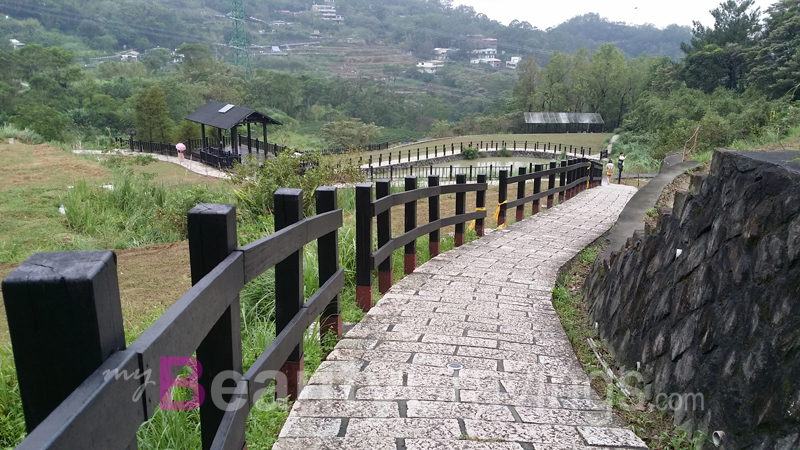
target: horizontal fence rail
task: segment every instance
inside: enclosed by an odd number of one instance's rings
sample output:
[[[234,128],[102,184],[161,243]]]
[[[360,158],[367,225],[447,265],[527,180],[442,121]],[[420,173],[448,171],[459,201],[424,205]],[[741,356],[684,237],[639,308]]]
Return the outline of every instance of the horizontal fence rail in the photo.
[[[509,208],[515,208],[517,221],[523,220],[525,204],[532,203],[531,214],[540,213],[541,199],[546,198],[546,207],[551,208],[555,203],[555,197],[557,193],[559,203],[569,199],[586,189],[601,186],[602,167],[600,163],[583,158],[575,158],[567,160],[562,160],[559,165],[553,160],[547,166],[540,164],[534,165],[533,171],[528,172],[525,167],[518,168],[518,176],[509,176],[509,170],[501,170],[499,174],[499,185],[497,219],[498,227],[504,227],[506,220],[506,213]],[[508,200],[508,186],[513,183],[517,183],[517,198],[513,200]],[[527,181],[533,181],[533,191],[532,195],[526,195],[526,185]],[[547,190],[541,191],[543,178],[547,183]],[[556,177],[559,181],[556,187]]]
[[[568,155],[585,157],[592,155],[592,148],[581,146],[547,142],[511,141],[463,141],[458,143],[442,144],[394,147],[390,152],[370,156],[367,163],[371,165],[376,162],[380,165],[385,161],[391,164],[395,163],[399,164],[420,161],[424,159],[443,157],[459,154],[466,148],[474,148],[480,151],[499,151],[504,148],[513,151],[527,151],[545,153],[552,152],[555,156],[564,153]],[[608,150],[601,150],[600,159],[607,157]]]
[[[431,258],[440,253],[440,228],[455,225],[455,246],[463,245],[465,238],[465,222],[475,220],[478,237],[484,235],[484,228],[486,191],[488,186],[485,174],[478,175],[478,183],[467,184],[466,174],[458,174],[456,184],[441,186],[438,175],[428,176],[428,188],[417,188],[417,177],[409,176],[405,178],[405,192],[391,194],[391,181],[379,180],[375,186],[377,200],[373,200],[373,185],[369,183],[356,185],[356,260],[357,302],[363,311],[368,311],[373,306],[373,290],[372,271],[377,268],[379,279],[379,292],[386,293],[393,283],[392,263],[392,252],[404,247],[404,271],[407,275],[413,272],[417,264],[416,239],[429,234],[429,246]],[[404,205],[405,222],[404,233],[392,238],[391,225],[391,207]],[[456,215],[444,218],[440,217],[440,195],[456,193]],[[426,197],[429,201],[429,219],[425,225],[417,225],[417,201]],[[476,212],[466,213],[466,192],[476,192]],[[377,218],[377,250],[373,252],[373,237],[372,232],[373,218]]]
[[[72,448],[136,449],[138,427],[152,416],[157,408],[183,403],[172,399],[171,389],[178,384],[161,385],[166,378],[170,383],[187,378],[172,379],[173,367],[188,366],[194,375],[200,372],[193,398],[180,409],[200,409],[202,449],[242,449],[245,444],[245,424],[249,411],[274,379],[276,396],[295,399],[302,386],[303,332],[320,317],[321,337],[328,331],[342,337],[339,297],[346,276],[339,266],[338,231],[343,221],[342,210],[338,208],[336,187],[321,187],[315,192],[317,215],[304,220],[301,189],[279,189],[275,194],[275,233],[237,249],[236,212],[232,205],[200,204],[188,213],[188,225],[192,287],[126,349],[114,252],[107,251],[36,253],[3,280],[2,286],[28,435],[17,449]],[[275,267],[276,338],[243,375],[239,293],[246,283]],[[305,303],[303,297],[303,246],[314,241],[318,244],[320,288]],[[53,383],[52,368],[65,368],[58,380]],[[228,388],[220,398],[226,407],[216,405],[221,388]],[[212,384],[223,373],[221,386]],[[188,357],[196,352],[196,365]]]

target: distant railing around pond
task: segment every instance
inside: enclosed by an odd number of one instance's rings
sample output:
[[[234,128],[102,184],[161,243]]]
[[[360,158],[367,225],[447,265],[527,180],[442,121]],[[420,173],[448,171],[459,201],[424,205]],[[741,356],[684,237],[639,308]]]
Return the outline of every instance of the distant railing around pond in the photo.
[[[151,418],[160,404],[161,409],[199,409],[202,449],[242,449],[245,444],[245,425],[249,412],[274,379],[278,396],[296,399],[302,381],[304,332],[320,316],[321,338],[329,329],[341,336],[339,295],[345,281],[344,271],[339,268],[338,231],[343,222],[342,210],[337,207],[337,188],[321,187],[316,190],[316,216],[304,220],[301,189],[279,189],[275,194],[275,233],[242,247],[237,248],[236,213],[234,205],[200,204],[188,213],[189,256],[193,286],[126,349],[115,254],[109,251],[36,253],[3,280],[2,289],[28,435],[16,449],[136,449],[139,425]],[[239,295],[244,285],[274,266],[275,270],[276,337],[242,376],[242,345]],[[319,289],[304,303],[303,246],[316,240],[319,258]],[[194,398],[185,402],[172,399],[172,387],[190,387]],[[188,378],[173,378],[173,367],[189,366],[191,374]]]

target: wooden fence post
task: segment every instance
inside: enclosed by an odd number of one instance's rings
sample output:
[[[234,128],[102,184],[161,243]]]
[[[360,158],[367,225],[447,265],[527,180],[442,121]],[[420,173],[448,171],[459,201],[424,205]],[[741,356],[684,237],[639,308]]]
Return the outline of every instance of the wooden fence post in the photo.
[[[196,284],[237,248],[236,213],[235,206],[219,204],[199,204],[187,213],[187,219],[192,285]],[[197,348],[196,352],[197,358],[203,369],[199,379],[200,386],[210,395],[212,391],[212,381],[220,373],[230,371],[242,374],[241,326],[239,297],[237,295]],[[205,401],[200,406],[201,435],[203,449],[210,448],[222,420],[225,411],[216,407],[212,401]],[[228,378],[222,386],[235,387],[236,381]],[[232,397],[228,393],[222,397],[228,403]]]
[[[499,212],[497,220],[497,225],[498,227],[506,223],[506,207],[505,203],[507,199],[507,186],[508,170],[499,170],[499,190],[498,194]]]
[[[367,312],[371,309],[373,302],[372,255],[373,244],[372,235],[372,183],[361,183],[356,186],[356,279],[357,283],[356,294],[357,303],[363,312]]]
[[[436,256],[440,253],[440,230],[437,228],[429,233],[429,245],[430,257],[432,258]],[[429,222],[434,222],[440,218],[440,208],[439,195],[429,197]],[[430,175],[428,178],[428,187],[435,187],[440,185],[440,179],[439,175]]]
[[[280,333],[291,321],[300,310],[304,302],[303,293],[303,253],[302,248],[275,265],[276,334]],[[274,210],[275,230],[278,231],[298,222],[303,219],[302,190],[282,188],[276,191],[274,197]],[[303,345],[301,341],[294,349],[280,371],[285,375],[288,384],[287,397],[294,401],[302,388],[302,375],[304,360]],[[280,393],[280,387],[276,385],[276,392]]]
[[[417,261],[416,240],[405,245],[404,258],[404,273],[407,275],[413,273],[416,267]],[[417,199],[405,204],[405,232],[413,231],[417,224]],[[413,176],[409,176],[405,178],[405,191],[411,191],[417,189],[417,178]]]
[[[461,221],[455,224],[455,232],[454,239],[455,247],[458,247],[464,244],[465,240],[465,223]],[[456,195],[456,200],[455,211],[456,215],[464,215],[466,212],[466,192],[458,192]],[[456,184],[466,184],[466,174],[456,174]]]
[[[555,174],[551,174],[548,179],[548,184],[547,189],[550,190],[555,187]],[[554,204],[554,194],[550,194],[547,198],[547,209],[552,208]],[[552,160],[549,164],[549,169],[556,169],[556,162]]]
[[[321,286],[334,275],[339,268],[338,229],[318,239],[319,286]],[[342,321],[339,295],[336,295],[322,313],[320,320],[320,339],[323,339],[327,332],[333,332],[339,340],[342,334]],[[317,214],[333,211],[338,209],[337,187],[321,186],[316,189],[315,194]]]
[[[485,210],[486,191],[485,190],[481,191],[476,191],[476,211]],[[484,218],[479,218],[481,219],[476,219],[475,226],[476,232],[479,237],[484,237]],[[487,175],[485,174],[477,174],[477,183],[486,183]]]
[[[380,248],[391,240],[391,207],[385,211],[377,215],[377,234],[378,248]],[[382,262],[378,265],[379,279],[379,292],[382,294],[388,291],[393,284],[392,255],[390,255]],[[391,195],[391,182],[388,180],[379,180],[376,184],[376,200]]]
[[[452,181],[453,177],[453,167],[451,164],[449,167],[449,181],[453,182]]]
[[[74,251],[54,253],[36,253],[20,265],[1,282],[26,428],[29,434],[38,425],[112,354],[125,349],[125,342],[115,254],[109,251]],[[130,448],[137,448],[135,435]]]
[[[537,194],[541,192],[541,176],[539,176],[534,179],[533,190],[533,194]],[[541,198],[533,201],[532,208],[532,215],[539,213],[540,209]],[[537,163],[534,167],[534,172],[542,172],[542,165]]]
[[[561,172],[559,175],[559,187],[564,187],[566,184],[566,172]],[[559,204],[563,203],[566,195],[566,191],[562,190],[558,194],[558,202]],[[567,165],[567,161],[563,159],[560,163],[560,166],[563,170]]]
[[[518,186],[517,199],[521,199],[525,197],[525,188],[526,180],[518,181]],[[516,213],[515,218],[517,222],[522,221],[524,217],[524,204],[516,206]],[[518,170],[518,175],[526,175],[526,168],[521,166]]]

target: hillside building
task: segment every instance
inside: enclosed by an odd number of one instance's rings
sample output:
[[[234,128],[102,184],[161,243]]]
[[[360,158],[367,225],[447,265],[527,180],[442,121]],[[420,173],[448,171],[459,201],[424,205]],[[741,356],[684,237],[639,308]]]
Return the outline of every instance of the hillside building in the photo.
[[[10,39],[10,42],[14,50],[16,50],[24,46],[25,44],[16,39]]]
[[[319,12],[322,16],[324,20],[332,21],[335,23],[340,23],[344,21],[343,16],[339,15],[336,11],[335,5],[333,3],[327,4],[316,4],[312,5],[312,10]]]
[[[470,64],[488,64],[496,68],[500,68],[502,61],[497,58],[497,48],[482,48],[470,51]]]
[[[133,50],[129,50],[119,54],[120,59],[123,61],[138,61],[140,53]]]
[[[438,60],[431,60],[429,61],[425,61],[417,63],[417,68],[418,72],[423,73],[435,74],[438,70],[444,66],[444,61]]]
[[[448,55],[455,52],[459,50],[460,49],[454,48],[434,48],[434,54],[436,59],[439,60],[446,60],[450,59]]]
[[[511,57],[509,61],[506,62],[506,68],[514,70],[516,69],[518,64],[522,61],[522,57]]]

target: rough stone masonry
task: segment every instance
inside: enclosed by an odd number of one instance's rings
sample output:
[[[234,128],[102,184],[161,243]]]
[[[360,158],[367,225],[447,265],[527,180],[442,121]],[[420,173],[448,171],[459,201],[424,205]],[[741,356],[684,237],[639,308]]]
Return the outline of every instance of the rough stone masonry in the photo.
[[[763,153],[716,150],[708,176],[694,175],[689,192],[677,193],[674,210],[660,209],[658,228],[634,235],[621,252],[612,253],[608,260],[597,260],[584,286],[592,318],[598,324],[599,334],[624,372],[641,366],[641,388],[648,399],[664,409],[674,411],[674,423],[690,431],[698,429],[710,436],[715,430],[724,433],[720,448],[731,449],[739,448],[795,450],[800,448],[800,167],[797,163],[798,152]]]
[[[644,443],[595,395],[554,310],[551,297],[558,269],[610,228],[636,189],[614,185],[586,190],[565,203],[430,260],[394,286],[340,342],[315,373],[296,401],[274,449],[331,450],[532,450],[647,449]]]

